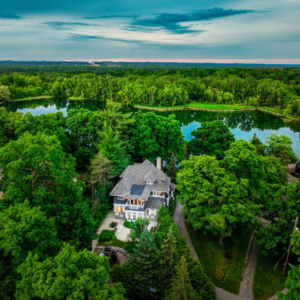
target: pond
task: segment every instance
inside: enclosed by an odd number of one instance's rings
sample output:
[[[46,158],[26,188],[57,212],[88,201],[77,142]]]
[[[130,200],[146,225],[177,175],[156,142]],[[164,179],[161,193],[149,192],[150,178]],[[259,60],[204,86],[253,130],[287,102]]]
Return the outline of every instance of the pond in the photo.
[[[271,114],[258,111],[232,112],[215,112],[203,111],[184,110],[171,112],[169,111],[163,112],[153,111],[160,115],[167,116],[174,113],[181,125],[182,132],[188,141],[192,138],[191,133],[193,130],[200,126],[201,123],[206,121],[221,120],[228,125],[230,131],[234,134],[236,139],[244,139],[248,141],[253,138],[252,137],[255,132],[259,138],[264,141],[266,137],[272,133],[284,134],[290,137],[293,142],[293,148],[296,154],[300,157],[300,141],[299,137],[300,129],[300,125],[284,122],[283,118]],[[59,99],[39,99],[41,100],[21,101],[11,102],[5,105],[8,111],[18,111],[24,113],[30,112],[34,115],[38,115],[44,113],[61,111],[66,116],[68,110],[73,108],[78,109],[83,108],[88,109],[93,111],[102,110],[105,106],[103,102],[93,101],[85,100],[87,101],[71,100],[71,101]]]

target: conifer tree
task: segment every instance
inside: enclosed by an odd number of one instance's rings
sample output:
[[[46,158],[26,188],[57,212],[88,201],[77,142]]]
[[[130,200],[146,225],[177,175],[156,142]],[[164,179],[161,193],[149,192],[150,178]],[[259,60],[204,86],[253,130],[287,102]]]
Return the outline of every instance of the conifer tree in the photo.
[[[176,242],[175,237],[173,233],[171,228],[168,233],[167,238],[164,240],[160,253],[162,260],[159,270],[159,281],[163,281],[170,278],[174,275],[175,271],[176,261],[176,251],[175,246]]]
[[[172,281],[172,286],[167,297],[166,296],[165,300],[191,300],[196,299],[196,294],[191,284],[188,273],[186,259],[183,255],[180,260],[180,264],[179,265],[175,267],[176,271],[176,273],[175,277]]]
[[[189,156],[187,148],[187,144],[185,141],[183,152],[183,160],[188,160],[189,158]]]
[[[145,228],[143,233],[136,248],[130,258],[130,262],[131,262],[135,270],[135,278],[137,281],[137,288],[139,291],[140,298],[144,298],[150,295],[150,288],[157,288],[158,269],[160,262],[160,255],[158,250],[155,244],[149,231]]]
[[[169,164],[168,163],[167,170],[167,174],[171,179],[172,182],[176,182],[177,174],[176,160],[174,152],[172,152],[172,153]]]

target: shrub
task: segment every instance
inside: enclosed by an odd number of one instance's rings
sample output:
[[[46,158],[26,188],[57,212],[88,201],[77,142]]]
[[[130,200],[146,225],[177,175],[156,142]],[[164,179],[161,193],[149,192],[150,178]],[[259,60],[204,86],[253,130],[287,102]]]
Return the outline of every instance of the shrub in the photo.
[[[174,213],[176,208],[176,200],[174,199],[170,199],[169,208],[171,216],[173,216]]]
[[[112,240],[115,234],[116,233],[112,230],[110,230],[104,229],[99,236],[98,242],[100,243],[103,242],[107,242]]]
[[[113,227],[117,226],[116,225],[116,223],[115,222],[111,222],[110,226]]]
[[[135,223],[131,222],[130,222],[126,220],[125,221],[123,225],[127,228],[131,228],[129,229],[133,228],[133,224]]]

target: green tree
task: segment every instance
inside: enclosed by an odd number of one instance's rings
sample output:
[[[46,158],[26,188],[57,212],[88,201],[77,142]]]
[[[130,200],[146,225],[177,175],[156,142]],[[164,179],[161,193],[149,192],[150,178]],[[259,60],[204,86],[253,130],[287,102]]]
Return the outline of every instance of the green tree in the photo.
[[[176,269],[176,274],[174,279],[172,279],[172,286],[167,297],[163,298],[166,300],[188,300],[197,299],[196,294],[190,282],[187,266],[186,258],[183,255],[180,260],[180,264],[174,268]]]
[[[92,212],[94,216],[97,213],[101,213],[101,204],[108,204],[109,200],[109,189],[112,184],[110,181],[113,177],[111,173],[111,161],[100,152],[98,152],[93,159],[89,168],[90,172],[86,174],[81,175],[81,179],[86,182],[91,189],[92,199]],[[107,212],[107,209],[104,209],[105,213]]]
[[[190,160],[182,163],[183,167],[179,172],[177,178],[178,183],[177,188],[180,193],[180,202],[184,207],[187,219],[192,224],[195,229],[200,229],[207,233],[208,231],[216,235],[220,234],[220,244],[223,244],[223,237],[230,236],[235,228],[241,224],[247,224],[257,222],[255,217],[259,212],[261,206],[253,202],[252,195],[249,191],[250,188],[249,179],[237,178],[233,172],[220,166],[224,161],[219,162],[214,156],[201,155],[203,156],[191,156]]]
[[[187,148],[187,144],[185,141],[183,151],[183,156],[182,160],[188,160],[189,158],[189,154]]]
[[[2,176],[0,183],[2,189],[4,193],[3,199],[0,200],[0,207],[4,208],[14,204],[21,203],[28,199],[31,206],[40,206],[42,211],[45,211],[47,217],[55,217],[58,234],[59,239],[63,241],[71,241],[81,247],[91,247],[91,242],[94,237],[95,224],[89,211],[88,204],[82,200],[82,182],[75,180],[78,176],[75,170],[75,160],[71,155],[67,155],[63,152],[62,147],[56,136],[51,136],[39,133],[34,136],[26,133],[16,141],[12,141],[0,149],[0,169],[2,169]]]
[[[137,281],[135,278],[135,270],[131,263],[130,264],[127,260],[122,266],[116,264],[111,272],[113,282],[116,283],[121,282],[123,286],[126,290],[126,292],[125,296],[130,299],[134,299],[138,298],[136,289]]]
[[[12,297],[15,290],[16,281],[19,277],[16,270],[25,260],[29,252],[37,254],[42,258],[46,258],[57,253],[61,245],[57,238],[57,235],[54,218],[47,219],[46,215],[37,207],[31,208],[27,200],[26,202],[15,206],[11,206],[7,209],[0,211],[0,263],[3,274],[0,273],[0,282],[4,282],[7,297]]]
[[[221,121],[217,121],[211,122],[205,122],[201,124],[201,127],[199,127],[191,133],[195,138],[190,141],[188,145],[189,152],[193,155],[203,155],[201,154],[213,155],[217,157],[217,159],[222,159],[225,155],[225,151],[229,149],[230,144],[235,141],[234,135],[229,131],[228,126]]]
[[[137,288],[139,292],[140,297],[143,298],[149,296],[149,292],[150,288],[157,288],[158,280],[158,270],[160,263],[160,257],[159,252],[149,232],[146,227],[137,245],[136,249],[134,249],[133,253],[130,257],[130,262],[133,266],[135,270],[135,277],[134,277],[137,281]]]
[[[111,173],[114,177],[118,177],[124,170],[129,164],[130,160],[130,156],[127,154],[125,146],[123,141],[121,140],[118,132],[114,132],[112,128],[105,126],[102,131],[99,132],[99,143],[97,144],[97,148],[102,155],[106,157],[110,162],[111,169]]]
[[[182,157],[183,136],[181,132],[180,123],[176,120],[174,114],[167,117],[159,116],[152,112],[146,113],[139,112],[135,113],[134,117],[136,121],[133,125],[131,142],[135,150],[135,155],[138,160],[143,160],[148,159],[154,163],[156,162],[156,159],[159,155],[164,161],[168,161],[173,151],[180,162]]]
[[[25,132],[29,132],[30,134],[35,135],[39,132],[50,135],[55,135],[61,143],[65,153],[70,151],[69,141],[67,136],[66,127],[66,122],[65,118],[61,112],[54,113],[50,113],[34,116],[29,112],[22,117],[22,119],[17,122],[16,127],[16,133],[18,137],[22,136]]]
[[[8,87],[3,85],[0,85],[0,103],[3,102],[9,102],[10,100],[11,95]]]
[[[77,169],[81,171],[86,170],[86,166],[89,165],[89,160],[97,153],[96,145],[98,137],[98,132],[102,127],[101,117],[101,112],[93,112],[87,109],[80,108],[82,109],[72,109],[68,110],[67,121],[67,126],[69,134],[70,145],[71,149],[71,153],[76,159],[77,165]]]
[[[161,262],[159,269],[159,279],[162,284],[162,281],[169,281],[169,280],[175,273],[175,267],[177,262],[176,249],[176,242],[175,237],[173,233],[171,228],[168,233],[167,237],[162,244],[160,254],[162,259]]]
[[[86,249],[80,252],[75,252],[75,248],[66,243],[59,253],[53,258],[48,258],[44,261],[40,261],[39,257],[30,253],[26,260],[18,270],[22,278],[17,285],[17,290],[15,295],[16,299],[42,299],[46,300],[55,299],[69,299],[100,300],[108,299],[119,300],[125,299],[123,295],[126,292],[121,283],[117,283],[110,289],[105,282],[109,279],[109,263],[106,257],[100,257],[92,254]]]
[[[257,154],[264,156],[265,156],[265,146],[257,136],[255,132],[253,135],[252,141],[251,139],[251,144],[255,146],[256,148]]]
[[[265,141],[266,147],[266,151],[267,155],[272,155],[278,158],[281,158],[282,162],[286,164],[286,156],[290,157],[288,163],[292,163],[297,161],[297,157],[292,148],[292,146],[293,142],[292,142],[291,138],[285,135],[279,135],[279,136],[275,133],[267,137]]]
[[[285,283],[285,285],[288,290],[286,294],[283,294],[279,292],[277,294],[278,299],[281,300],[299,300],[300,298],[300,264],[297,266],[292,266],[292,271],[291,269],[288,273],[288,277]],[[293,246],[293,252],[298,256],[298,260],[300,263],[300,231],[296,232],[292,238],[291,243]]]
[[[194,260],[188,264],[188,272],[191,284],[193,288],[197,294],[197,299],[206,300],[216,300],[216,293],[214,284],[212,282],[206,273],[203,267],[199,261],[200,260]]]
[[[11,139],[15,140],[17,137],[15,133],[16,128],[16,124],[19,122],[22,117],[22,113],[18,112],[8,112],[5,107],[0,107],[0,147],[4,146]]]
[[[294,222],[297,216],[300,217],[300,181],[297,180],[296,183],[289,183],[284,186],[278,191],[274,200],[269,202],[267,207],[269,210],[269,214],[263,216],[272,223],[266,228],[262,227],[257,231],[257,242],[260,247],[261,252],[266,255],[270,252],[277,254],[280,252],[285,250],[289,243],[292,230],[293,230]]]
[[[172,182],[174,183],[176,182],[177,174],[177,170],[178,170],[176,166],[176,158],[174,153],[173,151],[169,162],[169,163],[167,167],[167,171],[166,174],[170,177]]]

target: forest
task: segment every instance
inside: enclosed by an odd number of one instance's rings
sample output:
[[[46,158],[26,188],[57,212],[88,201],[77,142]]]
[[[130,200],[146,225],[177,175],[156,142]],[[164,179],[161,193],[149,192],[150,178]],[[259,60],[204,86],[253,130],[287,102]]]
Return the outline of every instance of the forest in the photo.
[[[3,72],[0,76],[0,101],[4,101],[48,95],[65,98],[72,97],[100,101],[111,99],[126,106],[140,105],[157,106],[162,107],[184,105],[190,103],[208,103],[217,104],[277,107],[283,110],[285,114],[290,115],[300,116],[299,100],[300,94],[300,68],[270,69],[199,69],[195,68],[189,69],[169,70],[133,69],[120,68],[119,70],[77,71],[47,73],[40,71],[17,73]]]
[[[155,287],[157,299],[193,299],[216,300],[216,293],[211,279],[200,262],[193,259],[185,238],[181,236],[172,218],[172,208],[162,207],[158,213],[158,227],[154,230],[147,230],[147,221],[139,220],[133,224],[130,236],[124,247],[131,255],[128,262],[110,271],[107,258],[102,258],[90,253],[92,241],[98,239],[96,231],[113,205],[108,194],[127,165],[148,159],[154,163],[158,155],[165,161],[164,171],[177,185],[177,196],[184,207],[186,221],[193,229],[207,235],[218,236],[221,248],[242,228],[257,225],[255,234],[260,250],[266,257],[283,253],[290,243],[294,223],[300,211],[300,182],[288,183],[286,168],[289,163],[296,163],[296,172],[300,175],[300,163],[292,148],[292,140],[284,135],[271,134],[263,143],[255,134],[251,141],[237,140],[223,121],[203,122],[192,134],[192,141],[184,140],[179,121],[174,114],[166,115],[129,109],[133,104],[178,105],[175,95],[170,101],[160,97],[169,86],[181,86],[187,102],[195,101],[202,92],[204,102],[210,93],[212,101],[216,101],[215,95],[229,96],[238,103],[263,98],[266,104],[282,105],[289,109],[299,94],[300,78],[297,70],[201,70],[169,71],[140,75],[128,74],[123,76],[103,75],[89,73],[75,74],[63,73],[1,74],[1,91],[12,99],[29,96],[32,91],[65,99],[70,96],[88,98],[103,102],[106,106],[104,110],[68,109],[66,117],[60,112],[34,116],[30,113],[10,112],[0,106],[0,190],[3,194],[0,200],[0,298],[5,299],[100,299],[151,299],[150,288]],[[298,257],[300,253],[300,238],[298,232],[293,239],[293,265],[287,279],[288,294],[278,296],[284,300],[294,300],[293,295],[300,294]],[[256,218],[266,210],[264,218],[272,222],[267,228],[260,225]],[[110,274],[115,286],[110,287],[105,283]],[[243,122],[238,115],[231,122]],[[130,96],[140,91],[139,97]],[[182,118],[188,119],[188,111]]]

